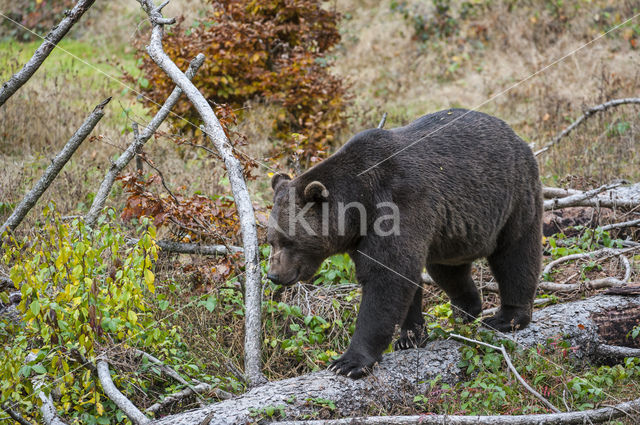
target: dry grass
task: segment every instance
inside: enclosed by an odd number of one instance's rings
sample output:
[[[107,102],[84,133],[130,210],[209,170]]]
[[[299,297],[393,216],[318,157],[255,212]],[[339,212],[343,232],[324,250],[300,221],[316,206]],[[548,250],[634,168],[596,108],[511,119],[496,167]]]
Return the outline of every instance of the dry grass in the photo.
[[[509,2],[493,2],[468,21],[460,21],[460,35],[444,40],[433,40],[423,43],[412,40],[413,30],[400,13],[393,13],[388,2],[340,1],[337,7],[352,17],[343,24],[343,44],[337,52],[336,72],[352,81],[356,107],[353,113],[352,132],[375,125],[384,111],[389,113],[389,126],[401,125],[423,114],[447,107],[476,108],[503,118],[526,140],[541,146],[581,113],[581,109],[613,98],[635,96],[640,90],[638,72],[640,60],[636,52],[622,36],[622,29],[593,43],[505,93],[500,93],[596,37],[601,31],[640,10],[640,1],[619,4],[603,1],[575,3],[576,11],[568,1],[566,20],[556,19],[548,8],[550,2],[541,0],[522,1],[509,12]],[[639,118],[637,108],[631,107],[605,114],[598,122],[579,130],[556,149],[551,160],[544,157],[541,165],[544,178],[582,173],[605,181],[617,176],[639,179],[639,163],[632,153],[639,148],[636,135]],[[593,140],[616,120],[630,122],[630,131],[621,138]],[[595,22],[595,16],[603,16],[604,9],[613,11],[609,23]],[[487,28],[487,41],[473,33],[478,27]],[[409,1],[409,6],[425,10],[424,2]],[[558,164],[566,159],[568,164]],[[457,69],[449,70],[456,63]]]

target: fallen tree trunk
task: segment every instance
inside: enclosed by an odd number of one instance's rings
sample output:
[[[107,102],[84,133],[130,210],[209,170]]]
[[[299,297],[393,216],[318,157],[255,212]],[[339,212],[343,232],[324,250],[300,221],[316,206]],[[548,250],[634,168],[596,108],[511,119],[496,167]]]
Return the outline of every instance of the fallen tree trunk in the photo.
[[[294,419],[313,412],[314,408],[306,400],[322,398],[333,401],[339,416],[366,416],[371,404],[390,406],[412,399],[414,395],[427,391],[430,382],[439,375],[444,383],[454,384],[466,378],[459,367],[461,343],[453,340],[441,340],[429,343],[425,348],[395,352],[386,355],[370,376],[355,381],[326,371],[321,371],[281,381],[267,383],[235,398],[210,405],[206,407],[159,419],[152,423],[165,425],[200,424],[208,417],[211,424],[242,424],[252,420],[251,411],[263,409],[268,406],[283,406],[286,419]],[[547,339],[562,335],[576,350],[574,355],[582,359],[593,360],[601,358],[597,347],[608,343],[600,337],[597,324],[592,317],[623,307],[640,306],[640,297],[631,297],[599,295],[589,299],[547,307],[534,313],[533,321],[526,330],[501,337],[515,340],[520,347],[527,348],[546,343]]]

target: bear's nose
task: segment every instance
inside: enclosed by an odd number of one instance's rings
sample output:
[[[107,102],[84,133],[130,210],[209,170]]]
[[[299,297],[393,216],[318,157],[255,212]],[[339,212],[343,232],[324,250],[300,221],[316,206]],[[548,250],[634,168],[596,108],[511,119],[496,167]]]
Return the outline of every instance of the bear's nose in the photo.
[[[268,273],[267,275],[267,279],[271,280],[273,283],[278,284],[279,284],[279,275],[275,273]]]

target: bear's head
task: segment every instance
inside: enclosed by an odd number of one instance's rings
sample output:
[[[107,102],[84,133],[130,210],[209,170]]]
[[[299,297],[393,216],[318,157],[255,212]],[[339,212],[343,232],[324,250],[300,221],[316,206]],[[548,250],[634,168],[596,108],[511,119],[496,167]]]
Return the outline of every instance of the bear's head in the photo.
[[[270,265],[267,277],[275,283],[287,286],[302,281],[311,279],[324,259],[332,254],[331,241],[328,230],[328,214],[329,192],[323,183],[316,180],[308,182],[293,180],[286,174],[275,174],[272,179],[271,184],[274,191],[274,203],[269,220],[267,239],[271,247]]]

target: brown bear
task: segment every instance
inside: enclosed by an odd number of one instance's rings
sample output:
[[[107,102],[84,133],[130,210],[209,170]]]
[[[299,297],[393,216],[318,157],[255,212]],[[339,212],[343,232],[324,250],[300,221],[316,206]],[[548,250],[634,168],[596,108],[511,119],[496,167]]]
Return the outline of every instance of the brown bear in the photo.
[[[401,324],[401,336],[395,348],[410,348],[420,344],[423,327],[421,273],[425,267],[432,278],[449,295],[454,311],[469,321],[481,314],[481,297],[471,277],[471,262],[485,256],[499,286],[501,302],[499,312],[484,322],[487,327],[501,331],[523,328],[530,322],[542,256],[541,234],[542,198],[537,163],[528,145],[503,121],[483,113],[459,109],[449,109],[424,116],[406,126],[389,130],[371,129],[357,134],[333,155],[294,179],[282,174],[273,176],[274,201],[267,237],[272,248],[268,278],[284,286],[312,278],[323,260],[336,253],[348,253],[355,263],[357,279],[362,286],[362,297],[354,335],[347,351],[329,367],[337,373],[358,378],[368,373],[390,343],[396,324]]]

